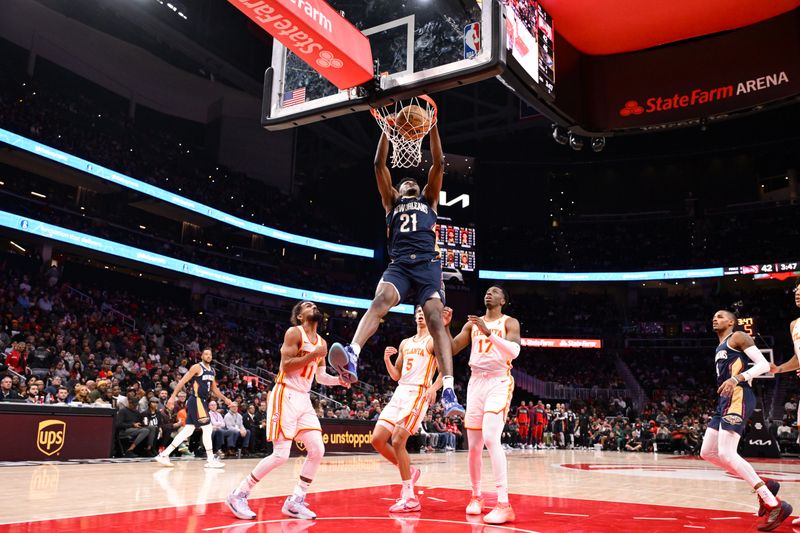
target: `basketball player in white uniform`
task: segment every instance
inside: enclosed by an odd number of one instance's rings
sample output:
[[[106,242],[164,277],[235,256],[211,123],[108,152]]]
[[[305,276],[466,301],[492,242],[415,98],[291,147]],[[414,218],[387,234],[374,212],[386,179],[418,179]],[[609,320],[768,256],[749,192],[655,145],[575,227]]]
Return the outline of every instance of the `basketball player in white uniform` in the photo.
[[[415,512],[421,510],[421,505],[415,494],[414,486],[420,475],[419,469],[411,466],[406,444],[409,436],[417,432],[426,414],[429,405],[436,402],[436,394],[442,383],[441,373],[434,384],[433,377],[438,367],[434,353],[433,340],[426,325],[422,308],[417,306],[415,316],[417,331],[415,336],[403,340],[399,346],[399,355],[393,364],[390,358],[398,352],[394,347],[387,347],[384,354],[384,359],[389,376],[398,383],[391,400],[382,411],[372,435],[372,446],[390,462],[398,467],[402,483],[401,497],[389,508],[389,512]],[[445,307],[442,312],[443,321],[446,328],[452,316],[452,310]]]
[[[319,467],[324,451],[319,420],[312,405],[309,393],[314,380],[325,386],[339,385],[349,388],[349,384],[327,373],[324,360],[327,353],[327,343],[316,331],[323,315],[312,301],[300,301],[293,307],[291,321],[293,326],[286,331],[281,351],[280,371],[276,379],[276,383],[268,397],[267,424],[267,439],[273,443],[273,453],[260,461],[252,471],[226,499],[226,504],[236,517],[242,519],[254,519],[257,515],[248,507],[247,498],[252,488],[270,472],[285,463],[289,458],[292,441],[297,440],[303,443],[307,453],[294,493],[285,500],[281,513],[290,517],[304,519],[313,519],[317,516],[308,507],[305,501],[306,493]]]
[[[773,364],[770,365],[770,372],[775,374],[792,371],[796,371],[800,376],[800,318],[793,320],[790,324],[790,333],[794,348],[794,355],[789,361],[777,366]],[[793,290],[795,305],[800,309],[800,281]],[[772,492],[777,495],[780,485],[774,480],[770,480],[768,483]],[[792,523],[794,525],[800,525],[800,518],[796,518]],[[798,417],[797,424],[800,428],[800,409],[798,409]]]
[[[509,299],[505,290],[493,285],[485,293],[486,314],[482,317],[470,315],[462,330],[453,340],[453,354],[458,353],[471,343],[472,347],[469,363],[471,374],[467,391],[467,405],[464,423],[468,433],[469,449],[469,471],[472,488],[472,497],[466,509],[467,514],[478,515],[483,513],[483,501],[481,490],[482,449],[485,444],[489,454],[496,483],[498,503],[494,509],[483,517],[484,523],[499,524],[514,521],[515,515],[508,499],[507,460],[501,443],[501,437],[514,389],[514,381],[511,375],[511,363],[520,353],[520,328],[518,320],[502,313],[502,309]]]

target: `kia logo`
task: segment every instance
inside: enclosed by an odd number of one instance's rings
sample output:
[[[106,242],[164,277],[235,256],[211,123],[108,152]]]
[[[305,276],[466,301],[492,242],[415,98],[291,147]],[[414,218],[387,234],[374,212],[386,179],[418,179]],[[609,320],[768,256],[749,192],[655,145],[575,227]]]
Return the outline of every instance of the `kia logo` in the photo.
[[[625,105],[619,112],[620,116],[625,117],[632,115],[639,115],[644,113],[644,107],[640,105],[636,100],[630,100],[625,103]]]
[[[317,65],[324,68],[328,68],[328,67],[337,69],[342,68],[344,64],[341,60],[337,58],[330,52],[326,50],[324,50],[319,53],[319,57],[315,60]]]

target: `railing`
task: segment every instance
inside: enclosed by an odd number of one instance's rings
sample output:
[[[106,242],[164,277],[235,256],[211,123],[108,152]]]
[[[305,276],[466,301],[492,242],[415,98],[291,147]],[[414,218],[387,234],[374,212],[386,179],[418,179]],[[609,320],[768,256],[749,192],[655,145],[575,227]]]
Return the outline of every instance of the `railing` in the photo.
[[[131,328],[135,328],[136,323],[134,318],[119,311],[109,304],[103,303],[100,310],[104,313],[108,312],[116,316],[121,320],[123,325]]]
[[[520,388],[534,395],[545,398],[571,400],[610,400],[615,398],[626,397],[630,396],[630,392],[626,389],[592,388],[582,388],[569,386],[555,382],[545,382],[514,368],[512,372],[515,382],[515,386]]]
[[[622,377],[626,384],[627,391],[628,391],[632,400],[633,406],[638,412],[641,412],[642,408],[647,400],[647,396],[645,392],[626,363],[617,355],[615,362],[617,370]]]
[[[78,300],[91,305],[94,305],[94,299],[89,295],[67,284],[67,289],[71,292],[77,296]]]

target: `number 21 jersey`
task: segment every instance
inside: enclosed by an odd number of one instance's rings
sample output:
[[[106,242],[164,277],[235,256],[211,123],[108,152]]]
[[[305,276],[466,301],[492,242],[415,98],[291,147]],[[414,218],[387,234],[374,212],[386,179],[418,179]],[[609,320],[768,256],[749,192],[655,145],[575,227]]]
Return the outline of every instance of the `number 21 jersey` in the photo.
[[[395,262],[408,262],[429,261],[440,258],[434,230],[437,219],[437,215],[424,196],[403,196],[398,199],[393,208],[386,216],[388,235],[388,250],[391,260]]]

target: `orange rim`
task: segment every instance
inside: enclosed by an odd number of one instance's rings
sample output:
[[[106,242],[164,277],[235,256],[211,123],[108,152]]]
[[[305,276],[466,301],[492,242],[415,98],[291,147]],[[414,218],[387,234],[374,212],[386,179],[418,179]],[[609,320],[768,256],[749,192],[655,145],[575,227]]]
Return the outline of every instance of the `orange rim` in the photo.
[[[438,108],[434,100],[427,95],[423,94],[415,97],[427,103],[433,111],[431,118],[431,127],[436,124],[438,113]],[[375,119],[379,121],[384,122],[394,127],[393,114],[382,115],[378,109],[374,108],[370,108],[370,112]]]

